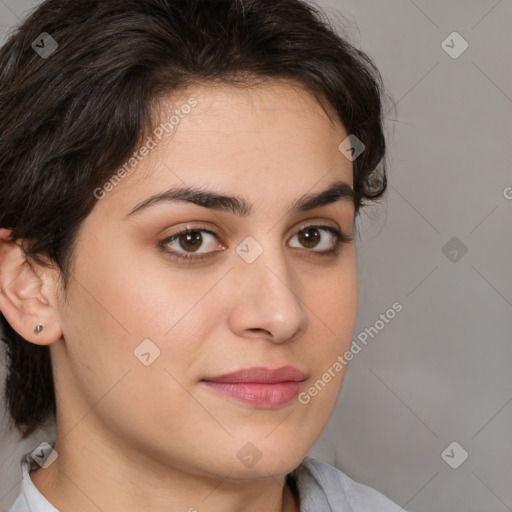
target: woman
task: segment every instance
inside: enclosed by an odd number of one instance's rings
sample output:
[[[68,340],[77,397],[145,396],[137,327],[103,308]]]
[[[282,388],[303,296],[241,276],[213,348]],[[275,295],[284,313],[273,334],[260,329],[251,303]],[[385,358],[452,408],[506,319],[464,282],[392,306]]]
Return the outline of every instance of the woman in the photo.
[[[334,467],[306,456],[327,422],[340,390],[345,366],[338,360],[349,348],[356,315],[357,279],[354,226],[364,201],[379,198],[386,190],[381,77],[369,58],[335,34],[318,10],[298,0],[47,0],[1,48],[0,105],[0,305],[9,371],[4,389],[12,422],[24,439],[39,427],[55,419],[58,436],[23,456],[21,490],[12,511],[197,511],[250,512],[395,511],[400,508],[375,490],[355,482]]]

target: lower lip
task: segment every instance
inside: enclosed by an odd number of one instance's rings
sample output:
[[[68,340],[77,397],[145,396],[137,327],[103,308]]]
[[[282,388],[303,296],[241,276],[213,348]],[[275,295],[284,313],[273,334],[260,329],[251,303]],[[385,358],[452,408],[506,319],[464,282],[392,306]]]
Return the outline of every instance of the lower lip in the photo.
[[[267,409],[277,408],[293,400],[298,394],[302,386],[303,382],[291,381],[275,383],[253,383],[249,382],[237,383],[229,383],[201,381],[210,388],[220,393],[231,397],[242,402],[247,403],[255,407]]]

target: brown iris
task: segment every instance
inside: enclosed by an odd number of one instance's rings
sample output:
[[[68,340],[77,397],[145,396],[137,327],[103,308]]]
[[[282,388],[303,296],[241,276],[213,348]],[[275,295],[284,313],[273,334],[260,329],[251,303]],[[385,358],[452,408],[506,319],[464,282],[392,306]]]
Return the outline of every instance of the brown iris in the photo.
[[[180,245],[183,249],[187,251],[193,252],[201,246],[202,242],[202,236],[199,230],[186,233],[179,235]],[[183,240],[186,240],[184,245]]]
[[[299,242],[306,247],[315,247],[318,243],[320,237],[317,229],[313,227],[309,227],[302,230],[298,233],[299,238],[303,238]]]

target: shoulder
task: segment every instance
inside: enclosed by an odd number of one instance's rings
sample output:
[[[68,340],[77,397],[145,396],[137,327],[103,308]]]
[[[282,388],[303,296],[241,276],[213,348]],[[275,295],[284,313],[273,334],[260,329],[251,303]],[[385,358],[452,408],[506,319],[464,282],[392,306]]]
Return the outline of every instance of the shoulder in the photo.
[[[32,456],[32,452],[24,454],[20,463],[22,471],[22,477],[20,491],[12,507],[8,512],[25,512],[29,511],[34,512],[59,512],[56,508],[51,505],[35,486],[30,477],[30,471],[36,469],[39,467]],[[50,445],[54,446],[55,442]]]
[[[353,480],[340,470],[328,464],[310,457],[306,457],[300,465],[290,475],[295,481],[301,504],[300,512],[376,512],[406,512],[405,510],[375,489],[359,483]]]

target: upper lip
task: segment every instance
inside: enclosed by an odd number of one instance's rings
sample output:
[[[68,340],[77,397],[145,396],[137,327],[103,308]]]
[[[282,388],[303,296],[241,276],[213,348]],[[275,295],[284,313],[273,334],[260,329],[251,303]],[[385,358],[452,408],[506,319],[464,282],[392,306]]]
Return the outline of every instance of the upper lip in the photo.
[[[290,381],[302,381],[306,379],[306,375],[302,371],[295,367],[291,366],[284,366],[276,369],[271,369],[264,367],[252,367],[239,370],[218,376],[205,378],[204,381],[233,383],[234,382],[270,383],[274,383]]]

